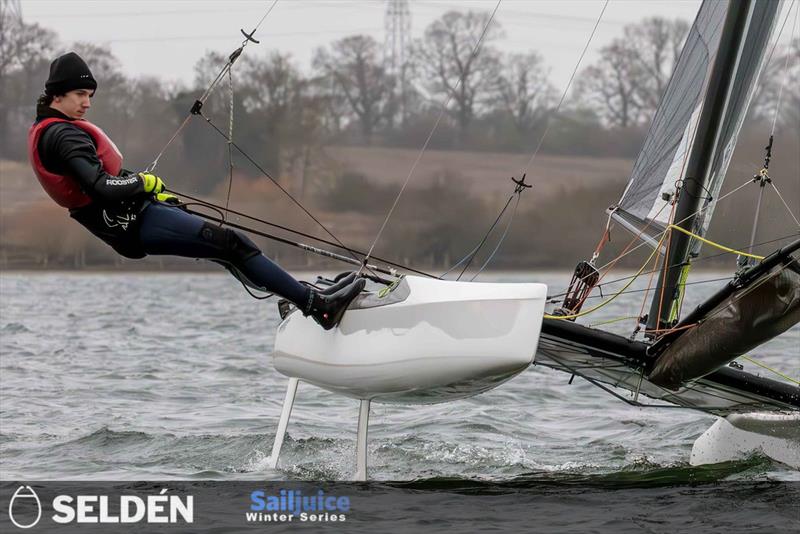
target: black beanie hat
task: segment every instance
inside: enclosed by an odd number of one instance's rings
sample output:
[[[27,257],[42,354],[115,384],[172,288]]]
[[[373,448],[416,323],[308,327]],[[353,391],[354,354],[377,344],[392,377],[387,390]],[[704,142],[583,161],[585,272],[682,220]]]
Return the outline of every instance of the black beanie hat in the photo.
[[[45,93],[51,96],[62,95],[72,90],[81,89],[89,89],[94,91],[97,87],[97,83],[84,60],[80,56],[74,52],[70,52],[57,58],[51,63],[49,77],[45,85]]]

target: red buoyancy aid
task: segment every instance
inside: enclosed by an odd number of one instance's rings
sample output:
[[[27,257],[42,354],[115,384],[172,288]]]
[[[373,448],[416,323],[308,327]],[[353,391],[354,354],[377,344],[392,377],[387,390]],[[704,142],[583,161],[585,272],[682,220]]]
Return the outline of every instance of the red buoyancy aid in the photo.
[[[43,188],[54,201],[63,207],[71,209],[83,207],[91,203],[91,198],[82,191],[79,184],[74,178],[53,173],[45,168],[38,153],[38,144],[42,134],[47,127],[56,122],[68,122],[87,132],[93,140],[95,145],[97,154],[105,172],[111,175],[118,175],[122,167],[123,156],[117,147],[101,128],[85,120],[68,120],[60,118],[51,117],[33,124],[29,130],[28,137],[28,150],[30,161],[37,177]]]

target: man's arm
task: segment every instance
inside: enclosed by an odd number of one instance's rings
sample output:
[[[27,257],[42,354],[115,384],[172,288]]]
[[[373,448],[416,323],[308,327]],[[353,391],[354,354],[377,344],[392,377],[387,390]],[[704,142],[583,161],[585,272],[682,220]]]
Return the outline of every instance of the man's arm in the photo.
[[[73,177],[85,193],[94,200],[102,202],[115,202],[145,193],[144,180],[136,174],[114,176],[104,171],[97,155],[95,146],[90,136],[83,130],[67,123],[56,123],[46,129],[40,140],[38,149],[45,167],[52,172]]]

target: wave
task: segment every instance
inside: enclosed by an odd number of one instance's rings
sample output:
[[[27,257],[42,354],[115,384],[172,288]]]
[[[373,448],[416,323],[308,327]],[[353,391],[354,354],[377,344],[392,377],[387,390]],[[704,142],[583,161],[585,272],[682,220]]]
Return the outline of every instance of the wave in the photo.
[[[530,490],[578,488],[611,489],[658,488],[676,486],[713,484],[748,471],[760,471],[772,464],[768,458],[761,456],[754,456],[747,459],[700,466],[681,465],[669,466],[647,466],[643,468],[640,464],[632,464],[617,471],[606,473],[583,473],[572,470],[531,472],[506,479],[486,478],[445,477],[422,478],[404,482],[386,482],[386,486],[414,490],[447,491],[466,494],[500,494]]]

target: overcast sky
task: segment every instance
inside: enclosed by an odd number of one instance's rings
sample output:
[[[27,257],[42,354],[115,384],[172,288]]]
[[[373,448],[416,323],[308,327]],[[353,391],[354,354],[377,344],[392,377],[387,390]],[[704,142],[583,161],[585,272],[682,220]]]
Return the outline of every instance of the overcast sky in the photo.
[[[272,1],[174,0],[119,0],[87,1],[21,0],[24,21],[38,23],[57,32],[65,52],[69,43],[78,40],[109,45],[128,75],[155,75],[165,80],[191,82],[195,62],[208,50],[229,53],[241,43],[240,28],[251,30],[272,5]],[[249,45],[246,54],[261,54],[274,49],[291,53],[301,69],[308,70],[314,49],[344,36],[360,33],[368,34],[384,42],[386,0],[280,0],[256,33],[261,45]],[[603,7],[601,0],[502,0],[496,17],[506,36],[495,45],[506,51],[521,52],[535,50],[542,54],[551,69],[551,81],[559,88],[565,85]],[[700,0],[611,0],[592,43],[586,65],[601,46],[620,34],[623,26],[649,16],[678,17],[692,21],[698,9]],[[427,25],[450,9],[471,9],[492,11],[497,0],[410,0],[411,37],[419,37]]]

